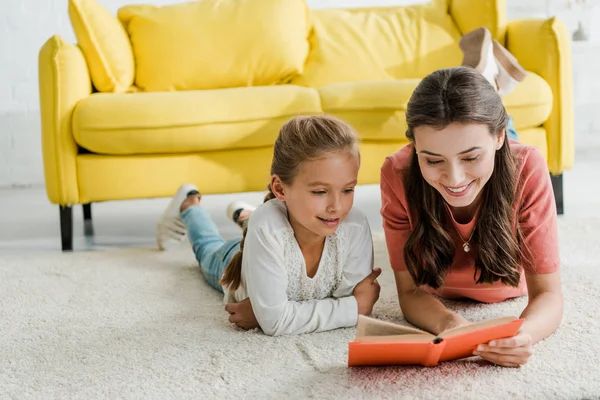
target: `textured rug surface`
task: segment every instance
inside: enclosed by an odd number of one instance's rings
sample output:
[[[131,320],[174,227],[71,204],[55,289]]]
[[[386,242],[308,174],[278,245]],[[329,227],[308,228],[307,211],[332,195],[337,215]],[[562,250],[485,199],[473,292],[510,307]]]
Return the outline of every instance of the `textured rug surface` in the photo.
[[[190,249],[185,246],[170,252],[159,252],[151,249],[43,254],[0,254],[0,398],[188,398],[203,399],[244,398],[276,399],[289,398],[502,399],[587,399],[600,398],[600,220],[560,219],[560,229],[563,285],[565,298],[565,317],[557,333],[536,345],[530,362],[519,370],[496,367],[476,358],[441,364],[435,368],[413,367],[347,368],[347,343],[354,338],[354,329],[343,329],[324,333],[274,338],[263,335],[259,330],[244,332],[228,324],[221,296],[205,284]],[[402,322],[382,235],[375,234],[376,264],[383,268],[381,297],[375,309],[374,317]],[[446,304],[474,321],[505,315],[518,315],[527,302],[522,298],[495,305],[451,302]]]

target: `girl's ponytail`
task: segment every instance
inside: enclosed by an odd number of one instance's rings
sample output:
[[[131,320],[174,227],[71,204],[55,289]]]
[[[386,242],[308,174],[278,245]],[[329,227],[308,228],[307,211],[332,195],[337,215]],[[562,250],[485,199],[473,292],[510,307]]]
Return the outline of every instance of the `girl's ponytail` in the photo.
[[[268,188],[268,192],[265,196],[264,201],[265,203],[270,200],[275,199],[276,197],[273,192],[271,188],[271,186],[269,183]]]
[[[233,256],[223,272],[223,275],[219,283],[223,286],[227,286],[229,291],[234,291],[240,286],[241,282],[242,260],[243,254],[243,250],[247,228],[247,227],[243,229],[243,235],[240,244],[240,248],[237,253]]]

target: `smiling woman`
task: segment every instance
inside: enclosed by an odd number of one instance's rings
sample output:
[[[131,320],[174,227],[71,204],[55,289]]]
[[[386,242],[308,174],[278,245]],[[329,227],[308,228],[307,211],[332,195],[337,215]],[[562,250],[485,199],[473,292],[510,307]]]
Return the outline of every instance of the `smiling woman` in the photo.
[[[480,200],[483,188],[490,178],[494,169],[494,157],[497,149],[502,146],[505,135],[489,136],[489,129],[486,125],[478,124],[466,124],[454,122],[442,129],[426,126],[419,126],[415,130],[419,140],[415,145],[419,167],[425,181],[438,191],[457,214],[464,214],[463,219],[469,220]],[[434,149],[437,153],[425,149]]]
[[[562,315],[556,211],[548,168],[539,150],[506,138],[508,117],[499,94],[480,73],[470,68],[461,67],[436,71],[422,80],[412,95],[407,111],[407,136],[412,143],[386,159],[381,171],[382,215],[391,265],[394,270],[401,308],[407,320],[420,327],[436,333],[470,322],[448,310],[433,295],[455,299],[466,298],[489,303],[529,294],[529,303],[521,316],[527,320],[513,341],[501,342],[494,347],[484,346],[482,357],[502,365],[513,366],[525,363],[531,353],[531,345],[552,333],[558,327]]]

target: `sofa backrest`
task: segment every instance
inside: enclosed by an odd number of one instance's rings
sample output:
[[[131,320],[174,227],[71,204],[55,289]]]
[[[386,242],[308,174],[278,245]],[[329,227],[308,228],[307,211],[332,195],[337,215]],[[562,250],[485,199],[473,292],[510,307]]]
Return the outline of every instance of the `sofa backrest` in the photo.
[[[304,0],[205,0],[183,2],[166,6],[134,5],[122,7],[117,14],[130,38],[136,63],[135,85],[145,91],[188,90],[202,90],[249,86],[264,86],[285,83],[301,71],[309,50],[308,38],[308,9]]]
[[[97,90],[121,92],[128,90],[156,91],[169,90],[192,90],[290,83],[311,87],[319,87],[338,82],[391,80],[401,78],[420,78],[437,69],[459,65],[463,58],[458,45],[460,32],[454,20],[464,29],[480,21],[471,8],[481,12],[501,8],[501,0],[432,0],[430,4],[399,7],[309,10],[305,0],[215,0],[189,1],[163,7],[134,5],[121,8],[118,15],[122,25],[96,0],[69,0],[72,20],[76,35],[81,44],[92,74],[93,82]],[[119,82],[114,71],[127,71],[127,81]],[[494,17],[485,25],[496,26]]]
[[[293,83],[314,87],[345,81],[379,80],[405,78],[421,78],[439,68],[458,66],[462,60],[462,54],[458,44],[461,34],[448,12],[448,7],[445,0],[435,0],[429,4],[400,7],[394,7],[359,9],[329,9],[312,11],[312,29],[309,39],[311,49],[302,75],[294,79]]]

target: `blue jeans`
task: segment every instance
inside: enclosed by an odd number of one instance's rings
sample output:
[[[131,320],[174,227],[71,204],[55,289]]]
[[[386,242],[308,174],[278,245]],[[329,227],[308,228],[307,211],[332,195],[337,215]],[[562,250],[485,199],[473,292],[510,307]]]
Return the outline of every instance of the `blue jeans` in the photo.
[[[233,256],[239,251],[240,247],[241,238],[225,241],[221,236],[216,225],[205,210],[198,206],[191,206],[181,213],[181,218],[187,229],[188,237],[201,268],[204,278],[211,286],[219,291],[224,292],[219,282],[227,265]]]
[[[509,116],[509,120],[506,129],[506,134],[509,139],[512,139],[518,141],[518,135],[514,126],[513,118]]]

